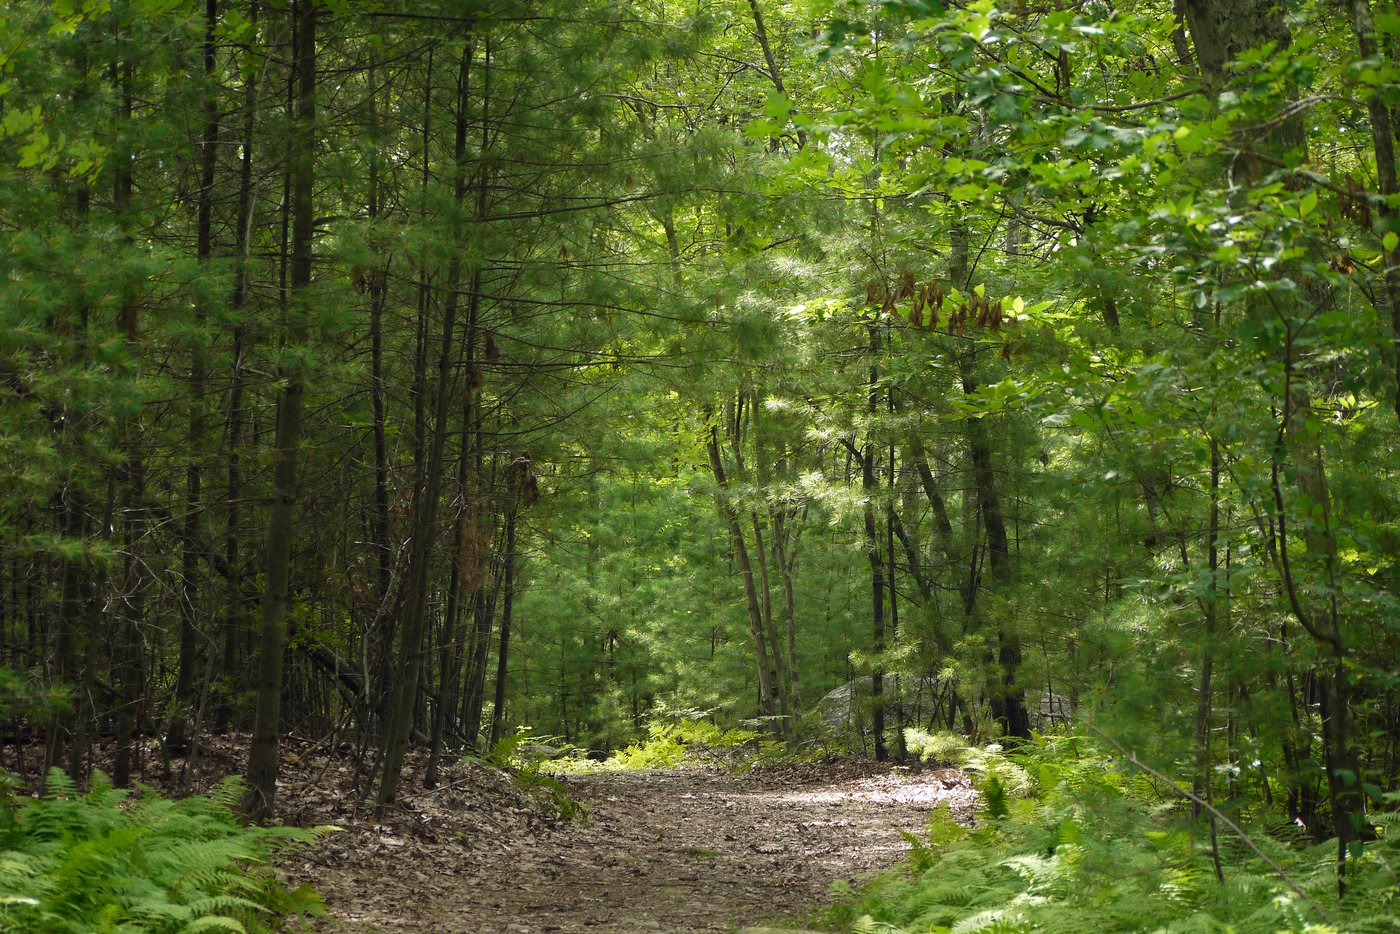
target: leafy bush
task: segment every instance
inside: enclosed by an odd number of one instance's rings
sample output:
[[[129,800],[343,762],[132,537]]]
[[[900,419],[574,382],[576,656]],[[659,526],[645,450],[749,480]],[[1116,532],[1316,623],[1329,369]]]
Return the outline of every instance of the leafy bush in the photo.
[[[915,728],[906,728],[904,732],[906,749],[925,763],[932,763],[949,766],[963,766],[972,753],[972,749],[964,736],[951,732],[929,732]]]
[[[1392,813],[1371,816],[1380,834],[1349,867],[1347,896],[1338,900],[1334,871],[1335,841],[1310,845],[1271,837],[1262,827],[1245,830],[1267,860],[1220,828],[1225,883],[1217,883],[1204,832],[1175,793],[1142,773],[1129,773],[1089,749],[1081,738],[1040,742],[1012,755],[967,749],[964,758],[985,768],[979,782],[986,797],[994,781],[1006,794],[977,828],[960,827],[944,808],[932,812],[926,837],[913,837],[906,866],[874,881],[860,897],[832,910],[830,919],[845,930],[864,932],[1051,932],[1128,931],[1349,932],[1394,931],[1400,912],[1400,893],[1395,872],[1400,865],[1400,817]],[[1002,760],[1027,778],[1026,797],[1016,799]]]
[[[49,797],[37,800],[15,796],[9,784],[0,793],[0,930],[34,934],[130,932],[272,931],[286,915],[321,915],[325,906],[308,886],[289,891],[265,869],[268,859],[290,846],[309,843],[333,827],[310,831],[292,828],[241,826],[231,809],[243,790],[235,779],[224,782],[212,795],[172,801],[144,787],[137,796],[113,788],[103,775],[95,775],[92,790],[83,795],[62,771],[55,768],[48,777]]]

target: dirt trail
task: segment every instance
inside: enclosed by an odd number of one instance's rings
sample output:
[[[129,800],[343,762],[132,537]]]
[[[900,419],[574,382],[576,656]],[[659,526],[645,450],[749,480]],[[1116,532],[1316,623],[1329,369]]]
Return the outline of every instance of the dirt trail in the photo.
[[[801,922],[828,899],[831,882],[861,877],[892,865],[907,848],[898,830],[920,830],[930,808],[944,801],[964,817],[973,805],[967,779],[955,770],[891,771],[846,766],[763,769],[742,776],[701,768],[633,773],[602,773],[568,778],[568,793],[588,807],[587,821],[550,821],[516,809],[526,819],[452,830],[455,821],[464,817],[449,800],[401,817],[399,824],[363,826],[305,867],[305,875],[326,894],[338,930],[464,932],[677,932],[732,931],[742,924]]]

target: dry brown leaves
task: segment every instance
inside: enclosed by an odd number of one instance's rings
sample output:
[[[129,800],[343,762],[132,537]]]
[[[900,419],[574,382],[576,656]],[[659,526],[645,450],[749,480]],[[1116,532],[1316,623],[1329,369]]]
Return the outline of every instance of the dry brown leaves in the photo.
[[[333,919],[325,927],[338,931],[501,932],[730,932],[740,925],[799,921],[829,900],[832,882],[858,879],[894,865],[907,849],[899,830],[920,831],[931,808],[946,802],[960,819],[970,819],[976,797],[965,775],[952,769],[894,769],[869,763],[758,766],[744,775],[708,768],[580,775],[565,779],[568,794],[588,807],[586,820],[565,821],[547,799],[524,792],[506,773],[475,762],[444,768],[438,789],[422,789],[423,752],[410,753],[400,803],[380,819],[360,800],[352,752],[292,736],[285,741],[277,811],[287,824],[341,826],[313,851],[295,853],[281,871],[291,884],[311,882],[325,895]],[[242,771],[248,737],[236,735],[205,740],[192,781],[180,782],[183,760],[175,760],[168,780],[150,759],[143,780],[167,792],[205,790],[222,776]]]

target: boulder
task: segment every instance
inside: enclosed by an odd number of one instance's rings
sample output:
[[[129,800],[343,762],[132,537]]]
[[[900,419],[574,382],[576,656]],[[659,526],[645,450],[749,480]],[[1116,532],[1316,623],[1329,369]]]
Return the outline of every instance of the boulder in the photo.
[[[901,720],[909,726],[946,728],[951,698],[951,685],[935,677],[903,678],[898,675],[888,675],[883,680],[882,690],[887,724]],[[833,737],[864,738],[869,734],[873,720],[872,676],[862,676],[836,688],[817,701],[813,713],[821,732]]]
[[[543,744],[523,744],[517,748],[517,752],[521,757],[538,761],[555,759],[564,757],[566,753],[555,747]]]

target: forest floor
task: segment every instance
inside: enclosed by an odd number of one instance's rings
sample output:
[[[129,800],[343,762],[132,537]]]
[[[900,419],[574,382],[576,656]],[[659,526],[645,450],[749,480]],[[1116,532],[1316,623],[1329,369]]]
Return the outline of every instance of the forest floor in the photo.
[[[726,932],[744,925],[809,926],[814,913],[831,901],[833,882],[857,882],[896,863],[908,846],[900,831],[921,832],[931,809],[946,802],[958,820],[971,821],[976,796],[965,774],[953,769],[895,768],[864,762],[759,765],[745,772],[702,766],[662,770],[573,774],[561,779],[566,796],[583,806],[582,816],[566,818],[543,785],[530,791],[508,773],[474,760],[444,766],[438,788],[422,788],[423,752],[410,751],[398,805],[378,819],[356,793],[356,764],[350,750],[294,737],[284,740],[277,813],[288,825],[341,827],[312,848],[287,854],[278,873],[291,884],[312,883],[327,901],[330,918],[317,926],[329,932],[434,932],[438,934],[540,934],[547,932]],[[240,774],[247,755],[247,735],[213,736],[202,742],[195,770],[178,758],[165,773],[154,740],[145,742],[136,779],[170,795],[206,791],[223,776]],[[39,749],[11,747],[19,774],[36,780]]]
[[[740,775],[705,767],[573,775],[564,780],[568,795],[586,807],[586,818],[512,821],[490,829],[447,831],[450,823],[477,824],[488,814],[460,814],[447,789],[428,816],[422,798],[385,825],[364,828],[310,859],[299,875],[315,882],[327,899],[333,916],[357,931],[498,932],[678,932],[733,931],[739,924],[800,924],[831,897],[832,882],[858,879],[894,864],[908,847],[899,830],[918,832],[925,826],[929,809],[946,800],[959,816],[970,817],[974,797],[966,777],[954,770],[899,771],[845,764],[759,768]]]

